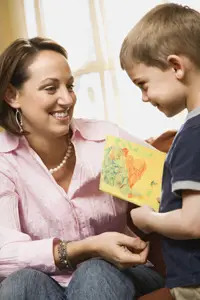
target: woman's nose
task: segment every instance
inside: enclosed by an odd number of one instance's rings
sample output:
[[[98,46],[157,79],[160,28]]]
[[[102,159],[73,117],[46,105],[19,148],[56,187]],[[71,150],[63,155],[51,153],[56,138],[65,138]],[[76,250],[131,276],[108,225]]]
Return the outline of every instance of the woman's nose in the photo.
[[[58,104],[63,105],[68,105],[73,104],[74,100],[73,102],[73,98],[71,94],[68,90],[67,88],[63,90],[62,91],[58,99]]]

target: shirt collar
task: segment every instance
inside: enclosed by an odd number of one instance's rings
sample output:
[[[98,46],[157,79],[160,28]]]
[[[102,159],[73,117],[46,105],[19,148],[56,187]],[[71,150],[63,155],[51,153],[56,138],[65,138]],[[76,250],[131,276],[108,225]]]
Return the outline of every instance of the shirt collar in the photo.
[[[197,108],[191,111],[187,114],[186,121],[200,114],[200,107],[197,107]]]
[[[19,141],[21,137],[14,135],[5,130],[3,130],[0,134],[0,153],[4,153],[13,151],[18,147],[19,143]]]
[[[84,139],[94,141],[101,141],[105,140],[105,130],[104,123],[105,122],[101,121],[82,119],[72,119],[71,126],[72,132],[73,130],[73,135],[72,139],[78,134],[80,134]],[[4,130],[0,133],[0,153],[5,153],[13,151],[19,146],[20,140],[25,140],[25,137],[20,137],[10,133],[8,131]]]
[[[81,137],[87,140],[96,141],[104,141],[106,136],[105,131],[105,126],[104,121],[95,120],[83,119],[72,119],[71,126],[73,133],[72,140],[77,134],[81,135]]]

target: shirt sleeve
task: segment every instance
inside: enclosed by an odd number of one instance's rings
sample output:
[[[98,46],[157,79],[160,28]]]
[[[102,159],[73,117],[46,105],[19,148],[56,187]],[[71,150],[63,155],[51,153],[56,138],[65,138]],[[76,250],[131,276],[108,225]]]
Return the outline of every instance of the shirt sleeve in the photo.
[[[200,126],[195,126],[197,127],[192,127],[188,128],[182,132],[175,142],[174,147],[172,150],[172,155],[170,161],[170,167],[172,174],[172,192],[178,192],[182,190],[187,190],[185,189],[200,191]]]
[[[54,262],[53,253],[53,242],[54,238],[39,240],[32,240],[30,236],[26,234],[21,231],[18,204],[19,197],[15,190],[15,185],[11,179],[7,176],[4,173],[0,172],[0,277],[6,277],[13,272],[25,268],[30,267],[48,273],[54,273],[56,269]]]

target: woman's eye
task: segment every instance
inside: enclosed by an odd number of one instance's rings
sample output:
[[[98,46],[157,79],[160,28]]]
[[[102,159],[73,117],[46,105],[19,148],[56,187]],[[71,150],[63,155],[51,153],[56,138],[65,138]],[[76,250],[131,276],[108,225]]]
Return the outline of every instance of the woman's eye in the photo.
[[[52,94],[56,91],[56,87],[54,86],[49,86],[44,89],[49,93]]]
[[[67,85],[67,88],[69,92],[73,92],[74,86],[74,84],[69,84],[71,85]]]

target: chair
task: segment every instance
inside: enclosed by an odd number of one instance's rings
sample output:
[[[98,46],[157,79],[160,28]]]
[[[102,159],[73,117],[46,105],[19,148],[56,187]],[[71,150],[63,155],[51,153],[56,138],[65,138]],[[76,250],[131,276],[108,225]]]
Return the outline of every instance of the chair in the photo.
[[[150,245],[149,260],[154,264],[155,268],[161,275],[165,277],[165,266],[162,255],[160,241],[160,236],[157,234],[152,234],[147,237],[146,238],[150,241]],[[176,130],[170,130],[164,133],[152,142],[152,145],[159,150],[167,153],[176,134]],[[161,289],[155,291],[144,296],[138,298],[138,300],[173,300],[173,298],[170,293],[169,289],[165,288],[161,288]],[[141,236],[141,232],[139,232],[135,227],[133,232],[138,231],[135,233],[140,235],[138,236]],[[143,233],[143,238],[145,239],[144,235]],[[129,223],[130,225],[130,221],[129,219]]]
[[[157,272],[161,274],[161,275],[165,277],[165,266],[162,255],[161,248],[160,238],[158,234],[152,234],[147,238],[150,242],[150,250],[148,259],[152,262]],[[163,288],[159,289],[146,295],[139,297],[138,300],[173,300],[173,297],[172,297],[169,289],[167,288]]]
[[[148,257],[148,259],[154,266],[155,270],[159,273],[164,277],[165,277],[166,272],[161,249],[161,238],[158,234],[154,233],[149,235],[146,235],[135,227],[132,222],[131,217],[128,216],[128,224],[129,228],[144,240],[149,241],[150,243],[150,249]],[[162,288],[155,291],[145,295],[138,298],[138,300],[173,300],[173,298],[168,288]],[[130,205],[131,208],[137,207],[131,204]]]
[[[170,292],[169,289],[166,288],[162,288],[153,292],[138,298],[138,300],[173,300],[174,298],[172,297]]]

